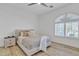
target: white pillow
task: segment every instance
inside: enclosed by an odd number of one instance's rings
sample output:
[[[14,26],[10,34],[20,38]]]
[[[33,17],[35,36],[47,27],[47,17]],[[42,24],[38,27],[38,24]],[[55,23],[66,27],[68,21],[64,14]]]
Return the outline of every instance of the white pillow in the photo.
[[[29,34],[30,37],[34,37],[38,36],[37,32],[35,31],[30,31]]]

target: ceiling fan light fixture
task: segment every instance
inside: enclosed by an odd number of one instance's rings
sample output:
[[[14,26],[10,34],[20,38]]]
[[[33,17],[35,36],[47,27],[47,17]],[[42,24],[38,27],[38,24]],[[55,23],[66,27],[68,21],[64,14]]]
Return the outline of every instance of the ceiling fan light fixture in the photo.
[[[38,3],[36,4],[40,4],[42,3]]]

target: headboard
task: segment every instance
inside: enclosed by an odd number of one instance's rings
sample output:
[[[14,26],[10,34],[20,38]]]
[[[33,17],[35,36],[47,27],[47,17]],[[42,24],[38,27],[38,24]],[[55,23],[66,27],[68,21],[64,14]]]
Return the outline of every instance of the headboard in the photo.
[[[30,35],[28,33],[31,31],[35,31],[32,29],[28,29],[30,30],[17,30],[15,31],[15,35],[16,37],[21,36],[25,36],[23,37],[28,36]]]

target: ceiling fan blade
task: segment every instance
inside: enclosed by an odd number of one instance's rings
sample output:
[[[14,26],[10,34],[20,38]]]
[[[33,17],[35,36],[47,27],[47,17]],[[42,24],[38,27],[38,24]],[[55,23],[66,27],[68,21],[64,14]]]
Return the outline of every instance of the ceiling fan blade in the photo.
[[[49,7],[44,3],[42,3],[40,4],[46,7]]]
[[[27,5],[30,6],[38,3],[31,3]]]
[[[48,6],[51,8],[55,7],[51,5],[52,6]]]

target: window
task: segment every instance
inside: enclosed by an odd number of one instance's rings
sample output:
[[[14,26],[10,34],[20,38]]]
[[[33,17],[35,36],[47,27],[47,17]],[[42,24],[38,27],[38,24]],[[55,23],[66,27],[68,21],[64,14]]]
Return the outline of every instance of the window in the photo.
[[[64,36],[64,24],[62,23],[57,23],[59,24],[55,24],[55,30],[56,28],[55,32],[55,35],[60,36]]]
[[[66,23],[66,36],[69,37],[78,37],[78,22],[68,22],[70,23]]]
[[[68,37],[73,38],[78,38],[79,36],[79,25],[78,27],[79,23],[79,19],[78,21],[79,17],[78,15],[70,14],[65,14],[61,16],[56,19],[55,24],[55,35],[58,36]]]

